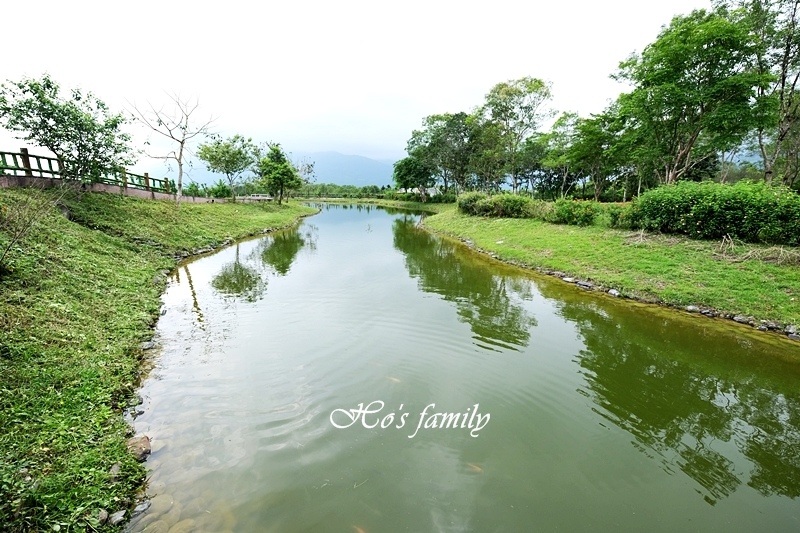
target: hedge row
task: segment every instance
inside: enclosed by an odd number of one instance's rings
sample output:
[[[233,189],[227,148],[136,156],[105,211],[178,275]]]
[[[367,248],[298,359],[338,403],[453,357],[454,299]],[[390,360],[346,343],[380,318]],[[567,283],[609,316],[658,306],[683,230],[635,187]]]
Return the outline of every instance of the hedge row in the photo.
[[[513,218],[534,218],[549,222],[556,223],[579,225],[591,225],[602,211],[599,203],[587,201],[559,200],[554,203],[535,199],[525,196],[506,193],[493,195],[479,192],[470,192],[459,196],[457,204],[460,211],[466,214],[481,216]]]
[[[718,239],[726,236],[750,242],[761,242],[771,244],[800,245],[800,196],[786,188],[770,186],[762,182],[739,182],[733,185],[724,185],[708,182],[681,182],[675,185],[659,187],[643,194],[631,206],[628,215],[630,226],[651,231],[683,234],[700,239]]]
[[[553,203],[507,193],[493,195],[477,192],[466,193],[458,197],[457,205],[460,211],[468,215],[515,218],[536,218],[547,222],[585,226],[594,224],[602,215],[611,227],[638,229],[668,233],[677,233],[700,239],[718,239],[727,236],[745,241],[800,246],[800,195],[786,188],[770,186],[762,182],[740,182],[733,185],[726,185],[710,182],[681,182],[675,185],[664,186],[648,191],[633,202],[624,206],[617,204],[601,204],[596,202],[561,199]]]
[[[422,202],[422,198],[420,194],[416,193],[407,193],[392,191],[386,191],[382,197],[389,200],[405,201]],[[425,201],[427,203],[456,203],[456,196],[451,193],[441,193],[443,194],[431,195],[426,196]]]

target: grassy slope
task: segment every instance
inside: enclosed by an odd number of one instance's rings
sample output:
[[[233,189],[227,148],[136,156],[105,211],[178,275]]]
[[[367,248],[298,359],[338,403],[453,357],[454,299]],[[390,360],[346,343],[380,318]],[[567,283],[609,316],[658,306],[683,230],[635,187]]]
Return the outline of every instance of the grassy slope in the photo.
[[[120,412],[134,393],[140,365],[140,342],[147,339],[158,311],[165,278],[157,272],[174,266],[174,255],[288,224],[312,210],[298,206],[207,204],[184,204],[178,210],[172,203],[147,201],[104,194],[91,194],[64,199],[74,218],[70,221],[51,208],[12,257],[13,272],[0,277],[0,531],[84,530],[86,523],[103,530],[94,518],[101,507],[111,512],[127,507],[145,472],[124,449],[128,429]],[[0,204],[7,207],[46,194],[39,191],[0,190]],[[113,464],[120,463],[122,472],[115,478],[109,472]]]
[[[506,219],[489,219],[462,215],[452,206],[446,210],[425,220],[425,226],[435,231],[472,241],[476,247],[496,254],[499,259],[538,269],[560,271],[577,278],[591,281],[607,288],[617,288],[623,295],[674,305],[693,305],[710,307],[724,313],[749,315],[758,319],[773,320],[783,324],[800,324],[800,269],[796,264],[781,264],[777,257],[784,251],[797,257],[797,250],[766,249],[755,245],[738,245],[733,249],[721,247],[720,243],[619,231],[601,227],[582,227],[547,224],[536,220]]]

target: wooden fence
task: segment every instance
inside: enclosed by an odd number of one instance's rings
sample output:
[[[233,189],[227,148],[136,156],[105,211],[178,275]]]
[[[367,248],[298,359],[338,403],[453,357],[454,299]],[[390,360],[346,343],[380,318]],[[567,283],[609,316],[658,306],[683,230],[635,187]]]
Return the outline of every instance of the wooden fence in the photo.
[[[0,175],[20,177],[57,178],[63,179],[63,168],[60,160],[56,158],[34,155],[29,154],[27,149],[23,148],[18,152],[0,152]],[[99,180],[93,182],[120,187],[124,189],[131,188],[151,192],[169,194],[175,194],[175,188],[167,178],[151,178],[148,173],[141,175],[122,170],[105,173]]]

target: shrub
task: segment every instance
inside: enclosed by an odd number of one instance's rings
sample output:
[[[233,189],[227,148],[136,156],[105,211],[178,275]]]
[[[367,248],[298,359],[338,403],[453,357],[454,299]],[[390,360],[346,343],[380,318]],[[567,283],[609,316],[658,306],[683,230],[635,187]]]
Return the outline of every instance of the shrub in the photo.
[[[601,210],[598,203],[593,201],[582,201],[574,200],[560,199],[555,202],[553,217],[553,221],[557,223],[584,226],[588,226],[593,224],[595,219]]]
[[[510,218],[528,218],[532,217],[532,200],[528,197],[506,193],[485,197],[477,202],[476,207],[478,213],[484,216]]]
[[[646,192],[635,203],[635,221],[644,229],[672,233],[679,233],[702,239],[717,239],[726,235],[746,241],[794,245],[800,244],[800,196],[785,188],[769,186],[763,183],[741,182],[729,186],[710,182],[682,182],[675,185],[665,186]]]
[[[430,203],[456,203],[456,196],[450,192],[427,197],[427,201]]]
[[[468,192],[459,196],[457,202],[458,209],[464,214],[473,215],[478,215],[476,207],[479,201],[487,197],[486,193],[478,192]]]

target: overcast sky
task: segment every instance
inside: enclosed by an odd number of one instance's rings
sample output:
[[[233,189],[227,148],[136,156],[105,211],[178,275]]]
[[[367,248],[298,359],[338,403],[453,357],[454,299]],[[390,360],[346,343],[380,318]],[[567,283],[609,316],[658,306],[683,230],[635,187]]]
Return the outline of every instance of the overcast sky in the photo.
[[[208,3],[178,1],[96,2],[59,0],[6,2],[2,9],[3,37],[0,78],[16,80],[48,73],[64,88],[79,87],[92,92],[117,111],[129,104],[165,103],[165,90],[200,100],[197,118],[215,116],[215,130],[225,136],[240,133],[255,140],[279,142],[290,151],[335,151],[381,159],[403,158],[406,140],[426,115],[473,110],[495,83],[531,75],[553,83],[553,108],[587,115],[601,110],[626,88],[608,78],[621,60],[650,43],[674,15],[709,6],[709,0],[605,0],[543,1],[497,0],[478,2],[431,0],[378,1],[346,0],[228,1]],[[22,143],[0,131],[0,148],[16,150]],[[141,143],[146,134],[132,130]],[[142,159],[137,169],[151,164]]]

